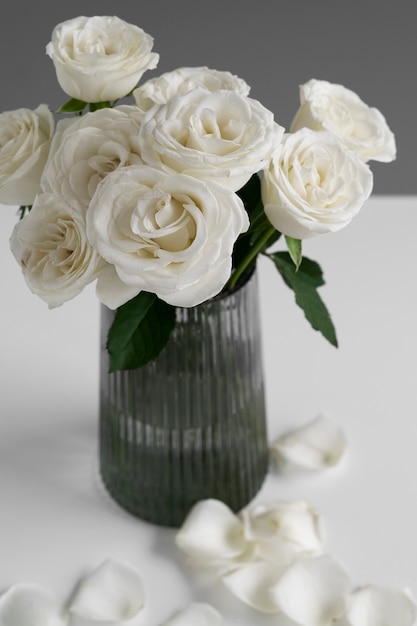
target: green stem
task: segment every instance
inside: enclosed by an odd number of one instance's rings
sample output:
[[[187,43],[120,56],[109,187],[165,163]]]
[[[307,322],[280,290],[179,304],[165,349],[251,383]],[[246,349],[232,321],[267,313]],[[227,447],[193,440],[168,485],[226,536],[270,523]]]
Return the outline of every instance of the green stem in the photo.
[[[262,210],[253,220],[250,225],[248,232],[255,231],[260,223],[264,222],[266,218],[265,214]],[[270,225],[269,219],[267,222],[268,226]]]
[[[271,225],[258,240],[251,249],[250,251],[240,264],[235,270],[228,283],[228,288],[231,289],[236,286],[237,282],[247,268],[248,268],[250,264],[261,251],[269,239],[277,230]]]
[[[25,215],[26,211],[30,212],[32,205],[23,205],[19,207],[18,211],[19,219],[22,220]]]

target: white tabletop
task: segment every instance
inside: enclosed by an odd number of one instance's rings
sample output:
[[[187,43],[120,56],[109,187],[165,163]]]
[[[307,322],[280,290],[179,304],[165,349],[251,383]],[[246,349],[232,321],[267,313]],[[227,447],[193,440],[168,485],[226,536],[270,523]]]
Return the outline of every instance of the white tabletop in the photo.
[[[354,586],[369,583],[410,588],[417,598],[417,358],[417,245],[417,197],[372,197],[352,224],[341,232],[304,242],[304,254],[322,264],[327,284],[321,291],[336,326],[341,347],[334,349],[308,325],[273,266],[264,259],[260,266],[265,368],[270,439],[324,412],[344,426],[349,440],[348,453],[339,466],[320,474],[288,476],[270,474],[256,500],[263,503],[279,498],[304,499],[322,514],[325,526],[327,551],[345,564]],[[0,259],[2,276],[0,410],[0,591],[15,583],[34,582],[66,597],[81,576],[109,557],[131,561],[138,569],[145,584],[147,605],[138,623],[156,626],[193,601],[207,601],[218,608],[229,625],[279,624],[276,618],[265,616],[247,608],[218,585],[204,586],[188,573],[183,556],[174,545],[175,531],[144,523],[120,509],[104,492],[97,477],[98,338],[99,305],[92,285],[75,299],[52,311],[27,289],[7,242],[17,217],[15,207],[0,207]]]

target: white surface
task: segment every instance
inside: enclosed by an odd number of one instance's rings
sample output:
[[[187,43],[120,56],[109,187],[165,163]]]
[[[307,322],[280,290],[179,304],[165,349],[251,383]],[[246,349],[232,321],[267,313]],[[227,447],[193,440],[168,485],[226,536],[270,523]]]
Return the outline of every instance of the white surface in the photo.
[[[354,585],[369,583],[410,588],[417,598],[417,389],[417,277],[417,197],[373,197],[351,225],[341,232],[305,242],[303,254],[320,262],[328,285],[320,290],[337,328],[340,346],[337,351],[309,327],[271,263],[265,260],[260,265],[265,367],[270,433],[270,439],[324,412],[341,422],[349,438],[349,452],[340,466],[323,474],[286,477],[271,474],[256,499],[261,502],[279,498],[304,498],[324,516],[327,551],[345,563]],[[126,559],[136,565],[145,583],[147,606],[137,623],[156,626],[193,600],[210,602],[222,612],[228,625],[279,624],[278,619],[253,612],[218,586],[206,586],[195,580],[174,544],[175,531],[145,524],[121,510],[102,490],[97,477],[98,321],[99,306],[92,286],[74,300],[52,311],[27,289],[7,243],[17,215],[14,207],[0,207],[0,265],[2,274],[0,404],[0,591],[17,582],[32,582],[46,586],[66,599],[81,576],[108,557]]]

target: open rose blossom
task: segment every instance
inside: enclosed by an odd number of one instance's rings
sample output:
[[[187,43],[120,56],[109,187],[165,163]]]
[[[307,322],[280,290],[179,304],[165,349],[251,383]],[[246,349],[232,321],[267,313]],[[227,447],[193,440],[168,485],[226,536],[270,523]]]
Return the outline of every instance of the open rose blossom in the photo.
[[[237,237],[249,227],[249,220],[241,200],[236,194],[213,182],[202,181],[182,174],[167,174],[146,166],[132,166],[116,170],[103,179],[97,188],[87,213],[87,232],[89,240],[101,256],[109,263],[114,265],[119,278],[128,286],[127,293],[130,299],[132,289],[154,293],[161,299],[172,305],[188,307],[194,306],[219,293],[230,276],[232,250]]]
[[[79,207],[68,204],[65,198],[44,193],[38,195],[32,209],[14,228],[11,239],[11,249],[22,270],[26,282],[30,289],[47,303],[51,309],[78,295],[86,285],[95,280],[103,267],[104,262],[87,240],[84,211]]]
[[[160,76],[149,80],[133,91],[133,96],[137,104],[141,110],[146,111],[150,109],[154,104],[164,104],[177,94],[186,93],[198,87],[203,87],[209,91],[224,90],[235,91],[245,96],[249,94],[250,88],[244,80],[226,71],[220,71],[204,67],[183,67],[163,74]]]
[[[272,225],[283,234],[298,239],[304,239],[320,234],[337,231],[349,224],[371,194],[373,183],[373,176],[368,166],[329,132],[303,128],[293,134],[286,134],[264,174],[262,181],[262,196],[265,212]]]
[[[49,156],[42,176],[41,185],[43,191],[75,199],[78,203],[87,208],[99,182],[108,174],[119,167],[141,163],[137,138],[140,126],[141,115],[136,107],[126,105],[121,107],[99,109],[71,120],[66,119],[59,122],[52,142]]]
[[[372,160],[387,162],[394,160],[396,156],[396,145],[395,138],[384,117],[379,110],[364,103],[357,94],[342,85],[330,83],[326,81],[312,79],[300,87],[300,95],[301,105],[294,118],[290,130],[294,132],[303,127],[307,127],[317,130],[327,130],[333,133],[349,148],[365,161]]]
[[[178,95],[165,104],[152,107],[145,115],[139,135],[142,159],[149,165],[169,173],[177,172],[203,179],[211,179],[235,191],[241,189],[251,176],[266,167],[274,149],[281,139],[284,129],[275,122],[273,114],[257,101],[233,91],[223,90],[210,92],[202,88],[197,88],[187,93]]]
[[[135,25],[130,24],[114,16],[101,16],[87,17],[82,16],[62,22],[55,27],[51,39],[45,50],[54,63],[58,81],[63,91],[73,98],[92,103],[118,99],[126,95],[135,87],[145,71],[156,68],[160,56],[152,51],[153,38]]]
[[[31,205],[36,195],[40,190],[40,182],[42,171],[46,161],[54,129],[54,118],[47,105],[42,104],[34,110],[23,108],[12,111],[7,111],[0,114],[0,202],[9,205]]]

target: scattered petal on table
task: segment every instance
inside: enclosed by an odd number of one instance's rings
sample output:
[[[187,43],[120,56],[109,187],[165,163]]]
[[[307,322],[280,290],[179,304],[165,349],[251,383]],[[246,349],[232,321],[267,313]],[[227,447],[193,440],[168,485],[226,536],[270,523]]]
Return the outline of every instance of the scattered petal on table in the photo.
[[[35,585],[25,584],[19,584],[8,589],[5,593],[0,596],[0,626],[65,626],[68,622],[68,617],[64,610],[63,605],[48,591]]]
[[[374,585],[369,585],[355,591],[351,597],[346,615],[347,623],[351,626],[412,626],[417,618],[417,608],[415,603],[408,591],[398,589],[382,587]]]
[[[346,436],[342,427],[329,417],[320,415],[303,426],[279,438],[272,443],[271,453],[278,465],[285,468],[298,467],[313,470],[319,470],[336,465],[344,454],[347,444]]]
[[[290,555],[294,556],[298,553],[306,553],[315,554],[322,550],[322,521],[318,513],[304,501],[286,501],[282,500],[269,503],[256,505],[241,512],[245,527],[245,534],[248,539],[258,543],[257,554],[266,560],[275,560]]]
[[[203,603],[193,603],[187,608],[176,615],[171,619],[164,623],[162,626],[225,626],[225,622],[219,612],[210,605]]]
[[[70,611],[85,619],[107,622],[119,622],[131,619],[141,610],[144,604],[144,594],[142,582],[135,568],[128,563],[109,559],[104,562],[81,581],[70,604]]]
[[[176,544],[194,561],[199,562],[204,561],[209,563],[222,562],[241,556],[247,550],[247,542],[244,536],[242,521],[223,502],[213,499],[207,499],[199,502],[193,507],[176,535]]]
[[[227,588],[238,598],[246,604],[259,611],[266,613],[276,613],[281,610],[270,590],[275,587],[281,575],[288,565],[288,563],[279,565],[262,561],[258,561],[245,564],[222,577],[222,581]]]
[[[324,554],[324,556],[300,558],[287,568],[270,592],[272,602],[288,617],[301,626],[330,626],[345,613],[350,592],[350,581],[344,569],[330,557]]]

